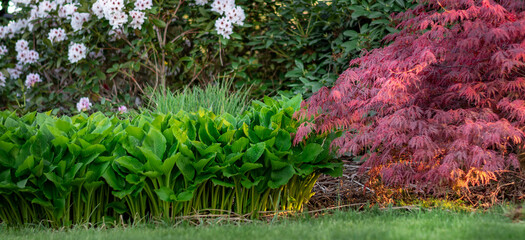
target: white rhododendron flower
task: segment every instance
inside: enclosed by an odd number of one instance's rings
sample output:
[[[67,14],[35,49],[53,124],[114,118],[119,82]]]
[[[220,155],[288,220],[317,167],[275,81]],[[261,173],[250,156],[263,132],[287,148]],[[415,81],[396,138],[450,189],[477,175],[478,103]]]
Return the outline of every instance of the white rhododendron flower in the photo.
[[[38,73],[29,73],[26,78],[25,85],[28,89],[32,87],[37,83],[42,81]]]
[[[30,64],[35,63],[39,58],[39,53],[33,50],[24,50],[26,51],[22,51],[18,52],[17,57],[18,62],[23,65],[26,64]]]
[[[95,15],[100,19],[104,18],[104,8],[105,0],[97,0],[92,6],[92,10]]]
[[[26,6],[31,3],[31,0],[12,0],[10,1],[16,5],[18,4],[19,5]]]
[[[137,0],[135,3],[135,9],[138,10],[144,10],[151,9],[153,5],[152,2],[152,0]]]
[[[29,50],[29,45],[27,41],[25,40],[21,39],[17,41],[15,45],[15,50],[18,52],[26,51]]]
[[[10,79],[18,79],[22,73],[23,69],[23,65],[18,64],[14,67],[16,68],[8,68],[7,70]]]
[[[78,7],[73,4],[67,4],[60,7],[58,12],[58,16],[62,18],[70,19],[76,11]]]
[[[195,4],[198,5],[202,6],[208,3],[208,0],[195,0]]]
[[[226,17],[220,17],[215,23],[215,28],[218,34],[223,36],[224,38],[229,39],[230,39],[230,35],[232,34],[233,30],[233,26],[229,19]]]
[[[57,7],[56,3],[54,1],[52,2],[45,0],[47,1],[42,1],[38,6],[38,16],[42,18],[48,17],[50,12],[56,9]]]
[[[214,0],[214,1],[211,5],[212,9],[211,10],[220,14],[224,14],[227,9],[233,8],[235,7],[235,3],[234,0]]]
[[[60,28],[53,28],[55,29],[51,29],[48,35],[48,39],[53,43],[54,42],[60,42],[66,40],[67,38],[66,34],[64,29]]]
[[[6,82],[6,78],[2,72],[0,72],[0,85],[1,87],[5,87]]]
[[[8,53],[8,50],[6,46],[2,45],[0,45],[0,56],[3,56]]]
[[[109,20],[112,16],[112,15],[117,13],[122,12],[122,11],[124,7],[124,1],[122,0],[105,0],[102,4],[102,5],[104,12],[105,18]]]
[[[112,42],[117,40],[122,39],[123,36],[127,36],[126,35],[123,31],[123,30],[119,28],[120,29],[113,29],[108,32],[108,34],[110,37],[110,39],[108,40]]]
[[[122,105],[124,106],[119,106],[118,109],[119,113],[122,113],[120,114],[125,113],[128,111],[126,106]]]
[[[68,58],[71,63],[75,63],[81,60],[86,58],[87,53],[87,49],[85,45],[84,44],[80,44],[74,43],[69,48],[68,54]]]
[[[130,16],[132,17],[131,26],[134,29],[141,29],[145,19],[145,13],[140,11],[137,11],[133,10],[135,11],[130,11]]]
[[[109,19],[109,22],[113,29],[117,29],[122,27],[123,25],[123,24],[127,23],[128,19],[128,17],[126,13],[122,12],[115,12],[111,17],[111,19]]]
[[[242,26],[245,19],[245,15],[244,10],[239,6],[235,6],[237,7],[227,9],[225,13],[226,17],[229,19],[231,23],[236,24]]]
[[[0,39],[4,39],[7,35],[8,31],[8,28],[3,26],[0,26]]]
[[[75,32],[82,29],[83,23],[89,21],[90,17],[90,14],[88,13],[79,13],[75,12],[72,17],[71,21],[71,25],[73,29]]]
[[[87,97],[84,97],[80,99],[76,106],[78,111],[80,112],[89,110],[91,108],[92,104]]]

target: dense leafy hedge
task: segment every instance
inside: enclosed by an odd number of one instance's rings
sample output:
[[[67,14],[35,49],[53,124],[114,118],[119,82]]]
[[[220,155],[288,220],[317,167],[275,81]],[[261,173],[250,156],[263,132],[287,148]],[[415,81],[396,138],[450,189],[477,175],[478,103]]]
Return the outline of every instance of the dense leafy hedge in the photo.
[[[0,111],[0,219],[4,222],[16,224],[46,220],[56,226],[86,222],[96,223],[106,219],[113,219],[121,215],[125,218],[134,219],[147,217],[169,218],[206,209],[215,209],[210,211],[231,211],[241,214],[270,210],[299,210],[312,194],[311,189],[320,173],[340,175],[341,163],[331,158],[328,138],[333,136],[318,136],[293,146],[292,139],[299,123],[291,117],[300,106],[301,97],[277,101],[266,97],[263,102],[254,102],[250,110],[237,117],[227,114],[217,116],[205,109],[194,113],[180,112],[174,115],[141,115],[131,120],[105,116],[100,113],[58,117],[33,113],[19,117],[14,113]]]

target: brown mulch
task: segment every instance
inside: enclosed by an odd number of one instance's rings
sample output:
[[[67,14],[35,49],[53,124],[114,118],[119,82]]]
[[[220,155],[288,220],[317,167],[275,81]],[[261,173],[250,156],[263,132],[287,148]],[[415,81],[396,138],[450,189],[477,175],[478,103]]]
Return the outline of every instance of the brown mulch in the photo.
[[[360,163],[355,162],[348,159],[343,159],[343,176],[335,178],[328,175],[321,175],[313,189],[314,194],[310,200],[307,206],[308,209],[320,209],[359,203],[366,203],[372,200],[374,196],[374,191],[364,185],[368,182],[368,177],[358,173]]]
[[[343,176],[335,178],[327,175],[321,175],[313,189],[314,194],[307,205],[307,209],[312,210],[338,207],[342,206],[364,204],[369,203],[373,204],[377,203],[378,197],[374,190],[367,187],[368,177],[364,174],[358,173],[361,163],[355,162],[348,159],[343,159]],[[432,197],[445,198],[448,200],[460,200],[473,207],[478,207],[487,208],[496,204],[504,202],[519,203],[525,201],[525,171],[505,171],[498,174],[498,181],[493,181],[486,185],[476,186],[472,186],[468,189],[464,189],[459,193],[449,192],[449,194],[439,196],[432,196],[432,194],[411,194],[413,198],[426,199]]]

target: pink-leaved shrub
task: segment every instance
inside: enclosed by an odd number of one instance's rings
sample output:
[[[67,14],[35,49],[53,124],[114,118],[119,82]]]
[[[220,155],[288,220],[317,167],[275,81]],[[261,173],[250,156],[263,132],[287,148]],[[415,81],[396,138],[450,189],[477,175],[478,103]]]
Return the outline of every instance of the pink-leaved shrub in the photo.
[[[465,185],[488,182],[497,172],[511,167],[519,168],[518,149],[523,143],[525,120],[525,2],[518,0],[425,0],[418,7],[398,16],[401,21],[399,26],[400,32],[389,36],[384,40],[392,42],[386,47],[374,50],[350,62],[350,68],[341,74],[335,86],[331,89],[323,88],[303,104],[306,108],[299,117],[315,118],[315,124],[302,125],[295,138],[295,143],[299,143],[313,131],[320,133],[344,129],[345,134],[332,143],[341,154],[363,155],[367,160],[362,166],[388,186],[414,187],[418,189],[433,189],[437,187],[461,183]]]

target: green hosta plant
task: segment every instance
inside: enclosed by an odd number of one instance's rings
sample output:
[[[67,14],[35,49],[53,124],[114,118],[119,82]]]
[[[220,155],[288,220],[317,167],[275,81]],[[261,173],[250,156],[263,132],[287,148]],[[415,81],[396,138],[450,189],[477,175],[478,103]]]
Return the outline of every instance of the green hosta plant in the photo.
[[[228,113],[217,115],[205,109],[190,113],[181,111],[176,114],[142,114],[131,120],[105,117],[101,114],[54,117],[43,114],[29,114],[19,118],[14,113],[0,112],[0,219],[4,222],[16,224],[49,220],[56,226],[87,222],[98,223],[104,218],[111,219],[121,215],[130,219],[141,219],[145,217],[168,218],[204,211],[212,212],[229,211],[256,216],[262,211],[291,210],[301,210],[304,204],[312,195],[311,190],[319,174],[324,173],[335,175],[340,174],[341,163],[331,158],[329,140],[335,136],[315,136],[297,145],[292,145],[292,138],[299,124],[293,117],[294,112],[299,109],[302,98],[298,96],[291,99],[275,100],[266,97],[263,102],[255,101],[250,109],[240,116],[234,116]]]

